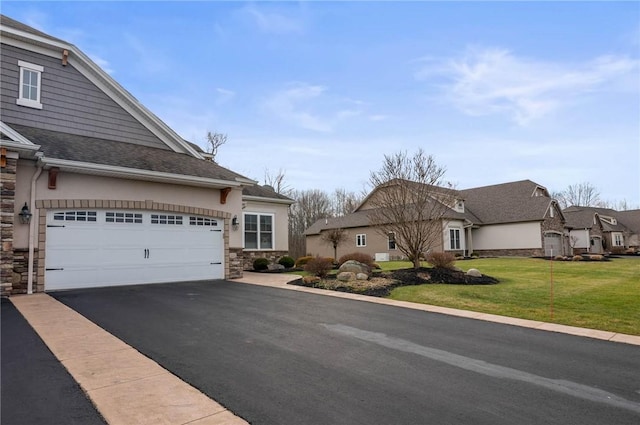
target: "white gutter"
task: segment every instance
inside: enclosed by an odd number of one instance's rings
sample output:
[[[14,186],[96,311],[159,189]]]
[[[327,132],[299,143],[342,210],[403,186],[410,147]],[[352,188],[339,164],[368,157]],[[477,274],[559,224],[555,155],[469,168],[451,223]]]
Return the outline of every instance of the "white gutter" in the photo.
[[[244,200],[262,202],[269,202],[273,203],[286,204],[290,205],[296,202],[297,201],[284,199],[276,198],[263,197],[257,196],[243,195],[242,198]]]
[[[43,170],[43,165],[41,161],[42,154],[38,154],[38,160],[36,163],[37,170],[31,181],[30,204],[30,210],[33,215],[29,224],[29,233],[28,238],[29,242],[28,247],[29,251],[28,258],[28,279],[27,294],[33,294],[33,280],[34,258],[34,252],[36,229],[35,230],[36,215],[35,202],[36,182]]]
[[[239,181],[216,179],[180,174],[161,172],[123,167],[108,165],[76,161],[51,158],[42,158],[42,164],[48,167],[58,167],[67,171],[98,175],[106,175],[139,180],[152,181],[167,183],[216,188],[235,187],[241,187],[243,183]]]

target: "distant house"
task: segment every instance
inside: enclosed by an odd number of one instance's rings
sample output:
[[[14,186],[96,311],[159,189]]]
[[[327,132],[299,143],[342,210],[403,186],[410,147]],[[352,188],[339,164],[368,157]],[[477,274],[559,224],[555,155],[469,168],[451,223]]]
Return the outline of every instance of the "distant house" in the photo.
[[[474,253],[481,255],[538,256],[563,255],[567,249],[563,242],[564,216],[556,201],[550,197],[547,188],[529,180],[518,181],[451,192],[451,199],[447,200],[446,211],[441,220],[442,233],[435,250],[467,255]],[[353,213],[342,217],[319,220],[306,230],[307,252],[313,255],[333,257],[333,247],[321,239],[323,232],[335,228],[344,228],[348,240],[338,246],[338,256],[353,252],[367,253],[381,261],[387,259],[399,259],[403,256],[397,248],[394,235],[382,235],[369,224],[369,203],[365,200]],[[375,196],[376,187],[368,197]]]
[[[246,256],[281,256],[288,251],[287,207],[292,201],[246,177],[216,164],[198,147],[185,141],[75,46],[4,16],[0,16],[1,65],[0,140],[1,228],[2,233],[0,278],[2,295],[8,294],[73,288],[176,281],[232,278],[242,276]]]
[[[617,211],[612,209],[595,207],[572,206],[563,210],[566,220],[568,242],[574,253],[590,253],[599,254],[624,250],[631,248],[637,250],[640,246],[639,238],[640,232],[640,210]]]

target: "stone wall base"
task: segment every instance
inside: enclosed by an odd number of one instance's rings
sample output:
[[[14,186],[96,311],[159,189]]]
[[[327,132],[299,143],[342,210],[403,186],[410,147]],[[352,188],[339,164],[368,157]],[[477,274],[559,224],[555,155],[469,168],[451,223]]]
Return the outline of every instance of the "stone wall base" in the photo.
[[[255,259],[260,258],[266,258],[270,264],[276,264],[279,259],[283,256],[287,255],[289,253],[286,251],[244,251],[243,256],[244,256],[243,261],[243,269],[248,271],[253,270],[253,263]]]
[[[14,248],[13,263],[13,269],[11,294],[26,294],[28,287],[28,261],[29,249],[22,249]],[[34,249],[34,255],[33,280],[33,288],[35,292],[37,288],[38,252],[38,249]]]
[[[243,250],[240,248],[229,248],[229,279],[239,278],[243,277]]]
[[[525,257],[540,257],[544,256],[544,251],[541,247],[537,249],[513,249],[491,250],[474,250],[471,252],[480,256],[502,256]]]

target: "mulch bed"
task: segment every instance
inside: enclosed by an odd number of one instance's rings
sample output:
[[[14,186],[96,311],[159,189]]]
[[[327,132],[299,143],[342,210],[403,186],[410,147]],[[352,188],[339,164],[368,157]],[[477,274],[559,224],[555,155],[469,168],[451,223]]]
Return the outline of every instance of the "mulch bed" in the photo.
[[[371,296],[384,297],[388,296],[394,288],[401,286],[431,284],[482,285],[495,284],[500,281],[490,276],[484,275],[480,277],[467,276],[464,272],[442,268],[422,268],[416,269],[404,269],[387,272],[374,273],[370,280],[364,281],[341,282],[336,279],[334,274],[318,282],[312,283],[305,282],[302,278],[289,283],[293,285],[312,287]]]

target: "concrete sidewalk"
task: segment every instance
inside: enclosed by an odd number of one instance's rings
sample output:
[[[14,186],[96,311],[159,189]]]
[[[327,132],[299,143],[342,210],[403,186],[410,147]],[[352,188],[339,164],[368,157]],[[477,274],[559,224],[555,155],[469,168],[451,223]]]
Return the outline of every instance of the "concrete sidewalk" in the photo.
[[[108,423],[114,425],[156,425],[160,424],[175,425],[181,424],[198,425],[243,425],[248,423],[166,370],[150,359],[66,306],[44,293],[37,294],[11,297],[12,302],[44,342],[82,388]]]
[[[539,321],[529,320],[476,312],[409,302],[392,300],[389,299],[307,287],[287,284],[298,279],[299,276],[287,274],[245,272],[243,277],[232,281],[251,284],[274,287],[335,297],[408,308],[412,309],[480,320],[541,330],[568,334],[635,345],[640,345],[640,336],[570,326]]]

